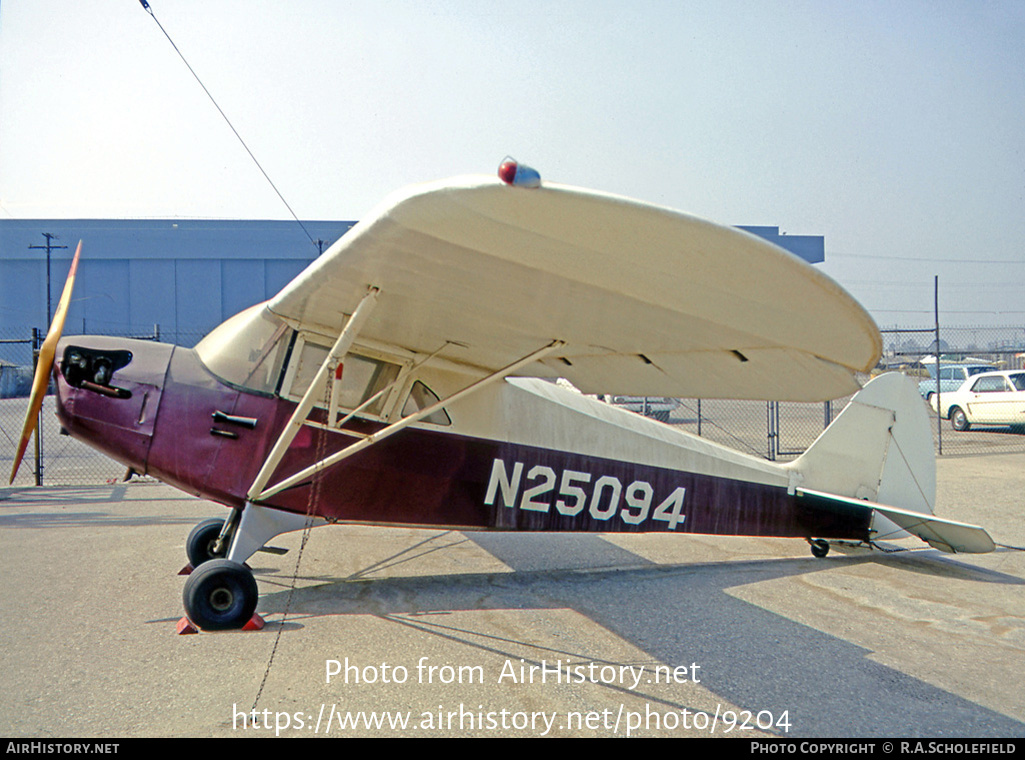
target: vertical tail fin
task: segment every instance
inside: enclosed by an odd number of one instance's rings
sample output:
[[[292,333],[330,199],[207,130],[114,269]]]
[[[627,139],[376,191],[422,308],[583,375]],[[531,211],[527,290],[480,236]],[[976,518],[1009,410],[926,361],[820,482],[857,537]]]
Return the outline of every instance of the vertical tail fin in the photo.
[[[994,551],[995,544],[986,531],[980,527],[932,516],[936,490],[936,471],[929,415],[914,383],[897,373],[887,373],[869,382],[804,454],[788,466],[793,486],[801,491],[841,503],[857,500],[873,509],[871,528],[873,538],[900,538],[913,534],[941,551],[979,553]]]
[[[803,455],[789,465],[792,483],[799,487],[883,504],[914,512],[932,514],[935,505],[936,473],[931,428],[926,408],[915,385],[898,373],[886,373],[869,382]],[[899,528],[891,523],[888,527],[880,524],[875,526],[880,535]],[[877,513],[876,522],[888,522]]]

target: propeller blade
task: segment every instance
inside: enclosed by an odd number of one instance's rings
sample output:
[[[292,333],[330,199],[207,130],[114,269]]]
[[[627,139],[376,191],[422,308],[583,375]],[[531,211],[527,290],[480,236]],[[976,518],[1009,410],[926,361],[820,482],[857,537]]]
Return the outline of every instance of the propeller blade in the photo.
[[[59,342],[70,303],[83,241],[79,241],[64,288],[47,335],[40,349],[30,397],[30,401],[13,465],[9,482],[13,483],[31,436],[35,429],[48,384],[55,356],[57,343]]]

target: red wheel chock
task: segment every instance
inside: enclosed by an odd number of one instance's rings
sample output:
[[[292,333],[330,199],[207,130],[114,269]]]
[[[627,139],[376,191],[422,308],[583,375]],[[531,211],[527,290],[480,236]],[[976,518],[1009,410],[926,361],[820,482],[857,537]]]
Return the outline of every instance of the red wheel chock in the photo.
[[[185,635],[199,633],[200,631],[189,619],[187,616],[183,616],[178,622],[176,628],[177,635]],[[262,630],[266,624],[265,620],[258,613],[254,613],[250,620],[240,629],[243,631],[255,631]]]

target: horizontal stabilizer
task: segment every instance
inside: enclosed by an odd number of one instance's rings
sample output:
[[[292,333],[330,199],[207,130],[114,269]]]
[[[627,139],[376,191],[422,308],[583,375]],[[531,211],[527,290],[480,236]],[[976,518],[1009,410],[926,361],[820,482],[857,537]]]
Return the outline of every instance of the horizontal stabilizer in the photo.
[[[804,489],[797,489],[798,494],[806,494],[846,504],[870,508],[908,532],[920,538],[934,548],[950,553],[987,553],[995,550],[995,544],[985,529],[981,527],[876,503],[870,501],[845,497]]]

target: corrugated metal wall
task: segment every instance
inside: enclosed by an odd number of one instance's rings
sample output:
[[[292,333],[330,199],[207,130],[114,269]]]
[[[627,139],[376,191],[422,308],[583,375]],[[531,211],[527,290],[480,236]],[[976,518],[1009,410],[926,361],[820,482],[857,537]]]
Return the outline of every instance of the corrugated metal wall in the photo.
[[[319,254],[295,221],[140,220],[0,220],[0,332],[11,334],[46,327],[46,252],[28,247],[45,245],[44,231],[58,236],[52,243],[68,247],[51,251],[51,304],[56,307],[77,241],[84,240],[82,259],[65,333],[150,334],[158,324],[162,340],[190,345],[227,317],[276,293]],[[353,222],[304,222],[305,226],[325,250],[352,226]]]

